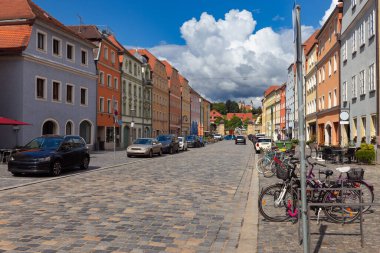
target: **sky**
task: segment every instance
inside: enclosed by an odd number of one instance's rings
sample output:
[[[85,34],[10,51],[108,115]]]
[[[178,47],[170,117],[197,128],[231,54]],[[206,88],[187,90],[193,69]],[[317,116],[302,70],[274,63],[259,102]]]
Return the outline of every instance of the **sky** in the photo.
[[[294,53],[292,19],[292,9],[295,2],[301,7],[302,40],[306,40],[315,30],[321,27],[337,3],[337,0],[296,0],[189,0],[185,1],[165,0],[160,1],[154,0],[137,1],[125,0],[95,0],[89,1],[67,0],[34,0],[34,2],[65,25],[91,24],[108,27],[115,35],[120,42],[128,48],[146,48],[159,58],[168,60],[181,74],[188,79],[190,86],[211,102],[224,102],[228,99],[236,101],[244,101],[247,105],[252,103],[255,107],[261,105],[261,99],[266,88],[272,85],[280,85],[287,81],[287,69],[294,59]]]

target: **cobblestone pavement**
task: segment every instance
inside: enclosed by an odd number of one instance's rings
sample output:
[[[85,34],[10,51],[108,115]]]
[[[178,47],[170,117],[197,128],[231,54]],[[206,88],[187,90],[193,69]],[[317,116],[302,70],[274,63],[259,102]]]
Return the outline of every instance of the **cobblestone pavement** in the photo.
[[[93,154],[92,164],[95,168],[90,172],[70,173],[58,178],[31,178],[36,181],[42,180],[46,181],[22,187],[0,191],[0,252],[129,252],[234,252],[238,246],[251,180],[253,164],[252,145],[236,145],[230,141],[224,141],[198,149],[194,149],[179,154],[160,157],[127,159],[121,151],[113,163],[113,155],[102,153]],[[127,163],[126,165],[107,169],[95,169],[107,164],[117,164],[116,159]],[[1,181],[7,180],[7,175],[3,175]]]
[[[364,248],[360,247],[360,236],[348,235],[338,235],[342,233],[355,234],[360,232],[359,223],[341,225],[323,221],[318,225],[316,220],[311,220],[310,225],[310,231],[315,234],[311,234],[311,252],[319,252],[323,253],[340,252],[349,253],[364,252],[373,253],[380,252],[380,231],[379,227],[380,223],[380,206],[370,208],[370,212],[364,215]],[[293,224],[290,222],[283,222],[279,223],[266,221],[259,213],[258,252],[261,253],[297,252],[303,252],[303,246],[298,244],[298,229],[299,223]],[[380,203],[379,197],[380,195],[380,166],[365,166],[352,164],[351,167],[363,167],[365,170],[364,178],[369,182],[373,184],[375,188],[375,202]],[[265,178],[260,174],[260,188],[282,181],[275,178]],[[335,165],[327,164],[329,168],[337,167],[343,165]],[[320,235],[319,231],[325,231],[326,235]]]

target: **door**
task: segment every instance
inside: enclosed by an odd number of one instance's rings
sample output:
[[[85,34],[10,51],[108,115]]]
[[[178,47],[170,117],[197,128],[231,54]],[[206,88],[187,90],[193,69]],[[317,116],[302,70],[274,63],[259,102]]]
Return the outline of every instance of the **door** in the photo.
[[[124,132],[124,134],[123,145],[125,149],[129,144],[130,138],[130,128],[127,126],[125,126],[123,130]]]

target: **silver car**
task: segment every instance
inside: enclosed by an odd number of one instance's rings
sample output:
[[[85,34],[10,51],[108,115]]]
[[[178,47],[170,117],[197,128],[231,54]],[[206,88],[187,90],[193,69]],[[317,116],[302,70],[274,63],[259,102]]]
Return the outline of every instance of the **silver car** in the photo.
[[[158,154],[160,157],[162,154],[162,144],[155,139],[153,138],[139,138],[135,140],[133,144],[127,147],[127,156],[129,157],[136,156],[140,156],[153,157],[154,154]]]
[[[188,147],[187,142],[185,139],[185,137],[178,137],[179,145],[179,150],[183,151],[187,151]]]

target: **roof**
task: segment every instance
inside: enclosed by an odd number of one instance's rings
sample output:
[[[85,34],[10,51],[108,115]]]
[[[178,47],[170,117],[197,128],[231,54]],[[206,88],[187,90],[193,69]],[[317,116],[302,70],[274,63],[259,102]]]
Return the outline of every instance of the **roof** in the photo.
[[[98,29],[97,26],[93,25],[82,25],[78,26],[68,26],[68,28],[76,33],[80,34],[82,36],[87,39],[102,39],[102,35]]]
[[[318,29],[303,43],[305,55],[308,55],[310,51],[313,47],[314,45],[318,43],[318,39],[317,41],[316,37],[319,32],[319,29]]]
[[[210,111],[210,116],[218,117],[222,117],[222,114],[216,110],[214,109]]]
[[[156,63],[158,63],[162,65],[163,66],[165,66],[162,61],[161,61],[149,51],[146,49],[137,49],[137,50],[140,54],[144,56],[148,59],[148,63],[154,72],[155,70]]]
[[[253,117],[252,113],[227,113],[226,117],[228,121],[229,120],[230,120],[235,116],[239,118],[243,121],[247,120],[245,119],[252,120],[253,120],[252,115]]]
[[[12,25],[10,26],[0,26],[0,51],[9,50],[19,50],[21,51],[25,49],[28,45],[32,30],[32,26],[28,25]]]
[[[272,85],[274,86],[270,86],[267,90],[265,90],[264,94],[265,98],[267,96],[274,91],[280,88],[280,86],[276,85]]]
[[[57,20],[30,0],[1,0],[0,18],[1,38],[0,50],[15,50],[19,49],[22,50],[26,48],[30,39],[31,33],[31,27],[27,27],[26,25],[33,25],[36,20],[41,20],[42,22],[50,24],[54,26],[59,30],[66,32],[84,41],[89,45],[93,45],[89,41],[74,32]]]

